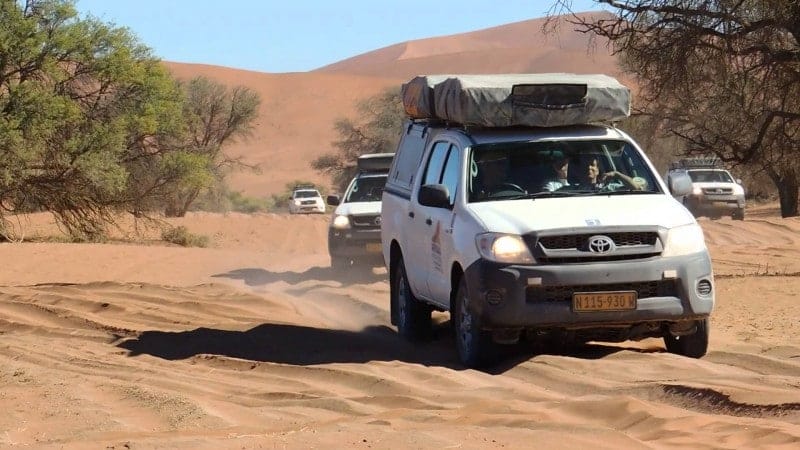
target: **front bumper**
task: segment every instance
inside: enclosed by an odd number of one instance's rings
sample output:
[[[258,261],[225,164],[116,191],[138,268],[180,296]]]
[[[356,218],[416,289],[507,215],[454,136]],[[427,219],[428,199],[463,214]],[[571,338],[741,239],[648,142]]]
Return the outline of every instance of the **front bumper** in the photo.
[[[297,205],[291,208],[291,211],[295,213],[325,213],[327,208],[323,205],[314,204],[312,205]]]
[[[730,213],[745,208],[745,201],[744,197],[731,195],[691,195],[686,197],[686,206],[692,211],[696,213]]]
[[[572,329],[636,324],[646,322],[668,322],[700,319],[708,316],[714,307],[714,289],[710,256],[705,252],[692,255],[668,258],[654,257],[645,260],[564,264],[560,265],[506,265],[480,260],[468,267],[464,273],[473,314],[477,314],[483,327],[489,329],[518,328],[561,328]],[[636,308],[631,310],[579,312],[573,310],[572,293],[577,292],[624,291],[637,290]],[[706,295],[698,293],[699,285],[710,289]]]
[[[328,241],[329,255],[337,257],[366,258],[374,258],[382,262],[382,256],[380,228],[363,229],[359,228],[336,229],[329,226]]]

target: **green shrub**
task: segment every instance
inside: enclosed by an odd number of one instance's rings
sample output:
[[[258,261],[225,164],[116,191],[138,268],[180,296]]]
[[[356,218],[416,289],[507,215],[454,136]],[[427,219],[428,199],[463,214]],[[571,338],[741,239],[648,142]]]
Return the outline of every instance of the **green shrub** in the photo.
[[[161,237],[164,241],[180,245],[186,247],[207,247],[209,243],[209,240],[208,236],[194,234],[188,231],[188,229],[184,226],[177,226],[163,231]]]
[[[265,212],[271,209],[273,203],[271,199],[250,197],[245,196],[239,192],[229,192],[227,196],[230,203],[231,210],[237,212],[248,213]]]

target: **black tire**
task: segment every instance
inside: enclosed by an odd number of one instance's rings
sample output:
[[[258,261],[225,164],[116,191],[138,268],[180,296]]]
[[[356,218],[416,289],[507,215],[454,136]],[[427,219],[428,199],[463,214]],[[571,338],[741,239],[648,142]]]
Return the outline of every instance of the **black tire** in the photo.
[[[395,273],[390,290],[391,301],[397,316],[395,316],[398,333],[405,338],[413,341],[426,339],[430,336],[432,328],[432,322],[431,318],[432,308],[415,297],[411,290],[402,258],[396,262]]]
[[[709,338],[710,326],[708,318],[696,322],[696,332],[690,335],[678,336],[674,336],[668,333],[664,335],[665,344],[667,351],[671,353],[693,358],[701,358],[707,353]]]
[[[338,256],[331,256],[331,269],[338,271],[348,270],[351,266],[351,262],[350,258]]]
[[[459,358],[462,364],[469,368],[480,368],[488,366],[496,361],[497,353],[497,345],[493,342],[491,333],[480,328],[479,318],[471,313],[469,306],[470,299],[467,292],[466,283],[462,276],[455,299],[454,310],[451,314],[451,319],[455,333],[455,340]]]
[[[732,214],[732,219],[735,220],[744,220],[745,212],[743,208],[741,209],[739,209]]]

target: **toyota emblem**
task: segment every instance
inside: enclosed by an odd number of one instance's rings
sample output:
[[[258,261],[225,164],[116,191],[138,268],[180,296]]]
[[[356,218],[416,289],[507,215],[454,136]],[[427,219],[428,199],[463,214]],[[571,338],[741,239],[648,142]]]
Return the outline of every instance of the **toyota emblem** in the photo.
[[[609,253],[615,250],[615,244],[611,238],[603,235],[597,235],[589,238],[588,241],[588,248],[590,252],[600,254],[604,254]]]
[[[382,221],[381,216],[377,216],[374,220],[374,224],[380,226]]]

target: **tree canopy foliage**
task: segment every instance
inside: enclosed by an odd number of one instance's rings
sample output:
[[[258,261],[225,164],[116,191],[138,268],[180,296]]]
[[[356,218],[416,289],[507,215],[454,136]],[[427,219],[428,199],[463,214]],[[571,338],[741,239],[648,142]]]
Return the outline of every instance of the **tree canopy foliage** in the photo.
[[[341,118],[334,122],[338,137],[332,144],[335,151],[327,153],[312,161],[312,168],[331,176],[333,185],[342,192],[357,171],[357,158],[365,154],[394,152],[398,142],[403,121],[405,117],[399,88],[391,88],[360,102],[357,106],[358,119]]]
[[[9,214],[34,210],[50,210],[73,237],[91,239],[103,234],[119,210],[141,214],[176,204],[176,198],[185,205],[193,190],[209,186],[231,160],[220,157],[222,144],[245,134],[257,111],[258,96],[243,88],[229,92],[210,81],[196,80],[184,85],[173,79],[157,58],[126,29],[112,27],[93,18],[78,18],[73,2],[66,0],[44,0],[22,4],[14,0],[0,0],[0,185],[0,233]]]
[[[614,9],[613,14],[575,16],[570,20],[581,31],[607,39],[621,59],[622,67],[636,76],[640,89],[638,110],[653,120],[656,128],[681,138],[688,154],[713,154],[731,165],[767,174],[778,190],[783,217],[797,216],[800,175],[800,96],[800,3],[796,0],[595,0]],[[553,11],[559,13],[571,8],[571,0],[559,0]]]

